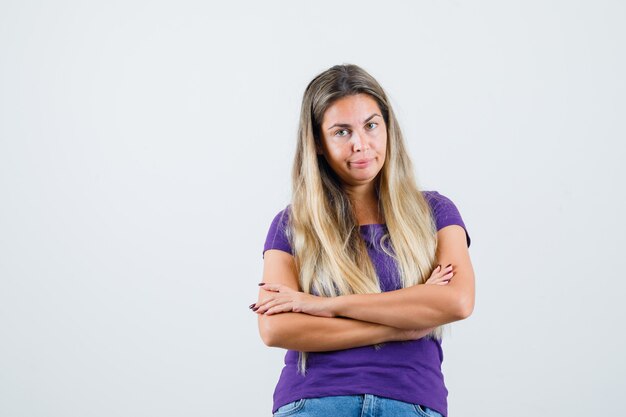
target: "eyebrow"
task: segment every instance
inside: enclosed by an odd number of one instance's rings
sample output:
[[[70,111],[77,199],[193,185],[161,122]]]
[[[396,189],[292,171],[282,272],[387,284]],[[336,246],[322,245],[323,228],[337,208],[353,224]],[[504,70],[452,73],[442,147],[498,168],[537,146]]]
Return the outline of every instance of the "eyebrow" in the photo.
[[[329,127],[327,130],[330,130],[334,128],[335,127],[341,127],[343,128],[350,127],[350,124],[340,123],[336,123]],[[368,122],[372,119],[377,116],[382,118],[382,116],[376,113],[375,113],[371,115],[363,122],[364,124]]]

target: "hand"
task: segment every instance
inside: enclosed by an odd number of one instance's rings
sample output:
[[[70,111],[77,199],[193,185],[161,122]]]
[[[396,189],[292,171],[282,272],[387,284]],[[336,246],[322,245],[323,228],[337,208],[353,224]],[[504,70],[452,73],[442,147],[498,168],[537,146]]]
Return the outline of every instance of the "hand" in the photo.
[[[332,307],[332,297],[321,297],[302,292],[296,291],[289,287],[282,284],[277,284],[265,283],[260,287],[269,294],[257,303],[251,306],[252,310],[259,314],[270,315],[285,312],[295,312],[324,317],[335,317]]]
[[[452,269],[453,269],[451,264],[446,267],[442,269],[439,264],[433,271],[429,279],[424,283],[426,284],[443,285],[447,285],[452,277],[454,273]]]

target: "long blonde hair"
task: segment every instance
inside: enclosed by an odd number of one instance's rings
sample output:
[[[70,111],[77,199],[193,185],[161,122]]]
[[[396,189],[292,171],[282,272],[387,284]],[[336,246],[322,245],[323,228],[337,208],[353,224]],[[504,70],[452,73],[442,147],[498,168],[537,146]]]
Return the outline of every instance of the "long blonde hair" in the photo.
[[[298,133],[298,139],[292,174],[292,197],[288,233],[292,245],[301,291],[327,297],[351,294],[380,293],[381,289],[376,272],[362,238],[352,203],[324,156],[316,153],[316,144],[321,145],[321,125],[325,111],[339,98],[359,94],[367,94],[377,102],[387,128],[387,148],[383,168],[375,180],[379,209],[385,220],[389,232],[381,238],[381,248],[395,259],[403,288],[424,283],[431,274],[436,254],[436,227],[427,201],[417,187],[411,162],[404,145],[402,133],[384,90],[372,76],[356,65],[336,65],[315,77],[306,88],[303,98]],[[298,371],[305,375],[307,352],[299,352]],[[441,340],[442,325],[431,332],[431,336]]]

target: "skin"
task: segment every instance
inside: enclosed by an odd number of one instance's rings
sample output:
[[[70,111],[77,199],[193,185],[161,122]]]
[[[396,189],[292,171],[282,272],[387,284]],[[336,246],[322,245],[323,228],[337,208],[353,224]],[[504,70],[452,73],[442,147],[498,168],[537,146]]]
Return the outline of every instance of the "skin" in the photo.
[[[364,93],[339,99],[328,108],[324,114],[321,127],[322,132],[321,145],[317,149],[318,154],[322,154],[332,169],[339,177],[347,193],[355,203],[357,211],[357,217],[362,216],[358,223],[365,224],[370,220],[379,220],[373,213],[372,207],[377,207],[374,186],[374,180],[382,168],[385,160],[387,141],[387,129],[381,112],[375,100]],[[360,159],[370,161],[365,165],[359,164]]]
[[[337,317],[339,310],[337,300],[340,297],[321,297],[306,293],[294,290],[283,284],[259,283],[263,290],[276,293],[265,297],[263,301],[254,304],[252,308],[257,314],[262,314],[269,315],[292,311],[322,317]],[[425,284],[430,285],[447,285],[454,275],[452,264],[444,268],[440,265],[434,269],[430,277]]]
[[[441,266],[435,269],[425,284],[377,294],[360,294],[335,297],[320,297],[302,292],[298,284],[294,256],[279,250],[265,251],[263,278],[259,291],[258,301],[249,307],[258,315],[260,333],[265,345],[309,352],[344,349],[392,341],[416,340],[431,332],[437,326],[466,318],[472,313],[474,304],[474,275],[467,247],[464,229],[456,224],[438,230],[438,244],[436,257]],[[367,95],[360,94],[339,99],[326,110],[321,125],[322,138],[317,153],[322,154],[340,179],[354,205],[359,224],[384,223],[377,209],[374,182],[384,163],[387,143],[387,129],[376,101]],[[355,163],[363,159],[368,160],[366,164]]]

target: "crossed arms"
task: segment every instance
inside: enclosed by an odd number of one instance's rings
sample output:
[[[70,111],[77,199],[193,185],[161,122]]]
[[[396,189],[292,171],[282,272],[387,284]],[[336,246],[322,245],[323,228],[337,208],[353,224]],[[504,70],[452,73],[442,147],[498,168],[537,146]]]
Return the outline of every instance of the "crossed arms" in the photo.
[[[392,341],[415,340],[421,338],[440,325],[464,319],[470,316],[474,307],[474,275],[467,247],[464,228],[457,225],[450,225],[438,231],[437,261],[442,265],[452,264],[455,276],[444,285],[420,285],[377,294],[362,294],[333,297],[319,297],[299,292],[294,257],[280,250],[269,250],[264,253],[263,284],[259,291],[259,301],[255,304],[261,338],[267,346],[310,352],[338,350]]]

